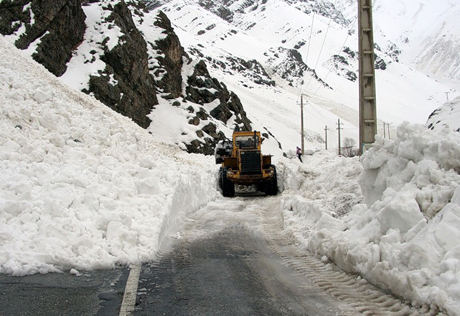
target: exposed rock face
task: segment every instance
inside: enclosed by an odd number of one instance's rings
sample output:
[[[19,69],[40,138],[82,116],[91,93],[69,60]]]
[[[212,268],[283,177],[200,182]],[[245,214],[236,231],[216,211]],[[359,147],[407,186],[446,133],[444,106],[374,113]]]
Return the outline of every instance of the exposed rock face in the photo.
[[[57,0],[51,1],[29,0],[17,0],[13,1],[0,1],[0,33],[4,35],[10,35],[17,31],[21,26],[25,27],[25,32],[16,40],[15,45],[21,49],[27,49],[31,43],[38,43],[36,51],[32,56],[35,60],[45,66],[49,71],[57,76],[62,75],[66,70],[66,64],[70,59],[72,55],[72,50],[82,42],[85,30],[85,15],[82,9],[80,0]]]
[[[211,121],[213,119],[228,123],[229,118],[234,117],[234,126],[229,126],[236,130],[251,130],[251,122],[247,117],[240,100],[236,94],[228,91],[227,87],[216,79],[211,77],[207,69],[205,62],[202,60],[196,63],[193,73],[189,76],[186,85],[186,95],[183,101],[201,105],[205,105],[214,102],[219,104],[208,113],[202,106],[196,113],[191,106],[188,110],[195,115],[188,123],[197,126],[199,125],[204,126],[196,133],[199,138],[186,145],[188,153],[202,153],[208,155],[214,154],[215,143],[226,138],[225,134],[221,131],[219,131],[216,124]],[[193,61],[189,60],[190,64]]]
[[[154,80],[148,69],[148,57],[146,51],[146,44],[142,36],[135,26],[130,11],[122,0],[114,6],[107,5],[106,10],[113,10],[108,21],[101,21],[101,23],[111,22],[118,26],[124,34],[118,44],[113,49],[109,50],[104,42],[100,44],[104,46],[104,54],[99,58],[107,64],[105,70],[96,76],[89,76],[89,89],[83,92],[92,93],[99,100],[116,111],[131,118],[135,122],[145,128],[149,126],[150,120],[147,116],[153,106],[158,103],[155,91],[155,85]],[[28,0],[0,2],[0,32],[4,35],[14,34],[21,26],[26,30],[18,37],[15,43],[18,48],[26,49],[32,44],[37,45],[36,52],[31,55],[35,60],[45,66],[49,71],[57,76],[64,74],[67,68],[66,64],[72,58],[72,53],[83,40],[86,29],[85,14],[81,6],[89,1],[82,0],[56,0],[50,1]]]
[[[91,76],[89,80],[89,93],[93,93],[96,98],[114,110],[121,114],[129,117],[140,126],[146,128],[150,125],[151,121],[148,116],[154,105],[158,104],[155,83],[153,76],[149,73],[148,62],[147,45],[142,35],[136,27],[132,18],[131,12],[124,2],[118,2],[115,6],[106,8],[113,11],[106,22],[112,22],[121,29],[122,35],[119,40],[117,45],[110,50],[106,46],[104,50],[104,54],[99,58],[107,64],[105,70],[98,76]]]
[[[224,1],[224,3],[217,3],[220,1],[215,2],[217,1],[208,0],[201,0],[200,2],[199,0],[199,5],[213,12],[220,17],[225,20],[231,23],[233,21],[234,15],[232,11],[230,11],[226,5],[232,4],[235,1]]]
[[[443,104],[443,105],[432,112],[429,117],[426,124],[427,128],[434,130],[438,130],[447,129],[455,131],[460,133],[460,96],[454,99]]]
[[[230,23],[234,21],[238,14],[245,14],[257,10],[263,11],[268,0],[200,0],[198,4],[209,11],[213,12],[218,16]],[[288,0],[283,0],[283,1],[299,10],[308,14],[314,12],[327,18],[332,18],[337,23],[346,26],[352,22],[346,19],[338,9],[331,3],[327,1]],[[157,7],[159,1],[153,1]],[[236,8],[233,11],[229,8]]]
[[[164,29],[165,38],[155,41],[154,48],[162,51],[164,55],[156,58],[161,66],[153,70],[156,77],[162,79],[157,80],[157,84],[165,93],[169,93],[168,98],[177,98],[181,95],[182,89],[182,74],[183,58],[186,54],[177,36],[174,32],[170,22],[166,15],[161,10],[154,25]]]
[[[298,86],[304,84],[303,79],[305,73],[309,73],[316,81],[320,83],[326,88],[332,89],[324,80],[320,79],[315,70],[311,68],[305,63],[304,63],[301,55],[298,50],[294,49],[287,49],[282,47],[278,47],[278,49],[270,49],[266,54],[270,58],[266,61],[279,76],[287,81],[292,86]]]
[[[230,127],[236,130],[251,130],[251,122],[247,117],[240,100],[236,94],[229,91],[225,85],[210,75],[205,62],[199,54],[198,61],[193,59],[185,52],[166,15],[160,11],[154,25],[161,29],[164,37],[149,44],[155,52],[158,64],[151,69],[156,79],[156,84],[164,99],[181,99],[172,103],[198,105],[199,110],[195,110],[196,106],[189,106],[188,110],[193,116],[189,119],[188,123],[201,128],[195,133],[198,138],[185,145],[188,152],[195,153],[214,154],[214,147],[218,141],[226,138],[225,134],[219,130],[213,119],[227,123],[232,116],[235,125]],[[193,66],[193,72],[188,74],[186,82],[183,82],[184,65]],[[203,107],[211,103],[218,104],[209,112]]]
[[[353,82],[357,80],[358,76],[353,70],[351,62],[349,62],[350,57],[348,55],[342,56],[344,55],[333,55],[332,58],[324,63],[324,66],[328,67],[331,72],[335,72],[338,75],[344,77]]]
[[[200,61],[195,66],[194,72],[188,79],[186,91],[187,94],[185,99],[200,104],[210,103],[218,98],[220,104],[210,112],[211,116],[227,124],[228,119],[234,114],[236,117],[235,122],[242,126],[241,130],[251,130],[250,120],[247,117],[240,100],[234,92],[229,92],[226,86],[215,78],[211,78],[204,61]],[[240,129],[238,125],[234,128]]]

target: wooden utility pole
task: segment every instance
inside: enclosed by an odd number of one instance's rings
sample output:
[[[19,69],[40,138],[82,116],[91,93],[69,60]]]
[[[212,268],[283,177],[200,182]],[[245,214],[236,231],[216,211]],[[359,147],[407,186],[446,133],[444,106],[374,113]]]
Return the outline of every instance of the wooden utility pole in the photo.
[[[324,131],[325,129],[325,150],[329,149],[327,147],[327,134],[328,130],[329,130],[327,126],[326,125]]]
[[[339,118],[338,121],[338,128],[337,126],[338,134],[338,153],[340,157],[341,154],[341,128],[342,130],[341,125],[344,125],[342,124],[341,123]]]
[[[383,126],[384,138],[386,138],[386,122],[383,122]]]
[[[377,132],[376,99],[375,83],[374,52],[373,30],[372,13],[372,0],[358,0],[359,49],[359,108],[360,152],[361,154],[366,150],[374,143]]]
[[[303,155],[304,153],[304,126],[303,109],[303,95],[305,94],[301,94],[301,150]]]

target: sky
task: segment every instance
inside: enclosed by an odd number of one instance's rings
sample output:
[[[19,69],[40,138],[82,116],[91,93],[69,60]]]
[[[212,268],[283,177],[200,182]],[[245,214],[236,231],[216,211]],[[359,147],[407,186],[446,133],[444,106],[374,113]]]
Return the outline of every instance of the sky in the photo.
[[[184,153],[178,138],[172,139],[170,135],[152,134],[95,100],[56,78],[32,60],[27,52],[17,50],[7,38],[0,36],[0,262],[0,273],[19,276],[31,274],[55,272],[72,273],[77,277],[85,271],[154,260],[163,240],[168,236],[180,234],[180,221],[212,204],[231,205],[234,200],[222,197],[217,187],[217,166],[214,157]],[[315,154],[304,156],[303,164],[287,149],[288,157],[283,157],[270,140],[264,148],[264,152],[273,154],[278,173],[279,194],[269,201],[282,216],[281,230],[291,233],[297,238],[299,247],[314,254],[326,262],[334,262],[341,268],[393,292],[418,306],[438,306],[448,315],[460,315],[460,134],[451,126],[440,125],[432,131],[423,124],[408,121],[397,125],[391,139],[378,136],[374,145],[363,157],[346,158],[337,156],[335,149],[323,150],[314,142],[308,142]],[[268,112],[256,117],[263,103],[255,98],[260,92],[242,97],[257,126],[269,126],[274,135],[297,135],[298,127],[290,116],[291,104],[275,103],[278,89],[261,88],[283,115]],[[460,106],[460,98],[447,102],[448,108]],[[163,104],[164,117],[176,115]],[[228,80],[228,86],[239,87],[238,82]],[[393,115],[406,119],[405,110]],[[332,115],[324,110],[321,115]],[[409,102],[407,107],[417,107]]]

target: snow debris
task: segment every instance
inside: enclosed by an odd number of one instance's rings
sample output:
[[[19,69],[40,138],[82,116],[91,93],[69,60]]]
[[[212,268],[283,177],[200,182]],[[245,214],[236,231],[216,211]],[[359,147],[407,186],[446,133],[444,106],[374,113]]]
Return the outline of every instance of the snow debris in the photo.
[[[359,274],[371,282],[392,291],[396,294],[419,303],[434,304],[444,309],[451,315],[460,315],[460,245],[460,144],[460,134],[449,129],[429,130],[424,125],[406,123],[400,125],[397,130],[397,138],[393,140],[378,138],[373,147],[363,155],[360,162],[353,158],[341,158],[321,153],[314,155],[303,165],[296,161],[285,160],[281,162],[284,191],[281,204],[286,228],[294,233],[306,248],[324,258],[329,258],[346,271]],[[342,200],[346,197],[350,204],[333,204],[332,200]],[[357,188],[357,183],[361,189],[362,195]]]
[[[163,238],[173,231],[175,223],[170,219],[195,209],[215,198],[217,192],[213,158],[197,155],[188,155],[178,149],[155,141],[149,133],[90,97],[68,88],[0,36],[0,56],[9,56],[0,60],[0,101],[2,105],[0,124],[0,254],[0,273],[20,275],[82,269],[87,270],[145,261],[153,258]]]

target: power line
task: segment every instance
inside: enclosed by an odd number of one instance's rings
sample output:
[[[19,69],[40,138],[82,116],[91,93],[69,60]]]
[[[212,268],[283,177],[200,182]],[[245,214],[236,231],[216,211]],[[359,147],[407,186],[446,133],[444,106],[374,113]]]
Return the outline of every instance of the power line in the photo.
[[[309,42],[307,48],[306,63],[308,67],[308,60],[310,47],[312,35],[314,24],[315,16],[316,12],[314,11],[313,10],[313,14],[311,27],[309,39]]]
[[[321,113],[312,105],[312,106],[311,108],[321,117],[326,121],[330,121]]]
[[[340,49],[337,54],[337,55],[341,53],[343,50],[348,39],[350,35],[350,29],[347,33],[347,35],[344,42],[343,43]],[[321,87],[322,85],[320,81],[318,87],[311,98],[313,98],[317,93]],[[323,81],[327,81],[326,80],[331,71],[330,67],[328,71],[328,72],[324,78]],[[357,16],[351,25],[352,25],[352,29],[353,28],[357,20]]]
[[[329,21],[324,38],[319,54],[314,68],[315,72],[318,64],[324,47],[324,45],[326,41],[328,33],[332,19],[332,13],[329,20]],[[310,84],[313,77],[314,76],[311,76],[306,88],[304,90],[305,92],[308,88],[308,87]],[[335,8],[336,4],[337,0],[335,0],[334,5]]]
[[[305,63],[307,66],[308,68],[308,60],[310,48],[312,36],[314,25],[316,11],[313,10],[313,15],[311,25],[310,33],[308,41],[307,52]],[[302,88],[302,86],[301,85],[299,91],[301,95],[303,93]]]
[[[314,115],[311,111],[308,112],[311,114],[316,118],[325,122],[326,123],[330,123],[331,121],[331,120],[327,118],[316,109],[313,103],[309,102],[309,104],[312,106],[307,109],[307,112],[309,108],[310,109],[314,111],[315,111],[318,116]]]

